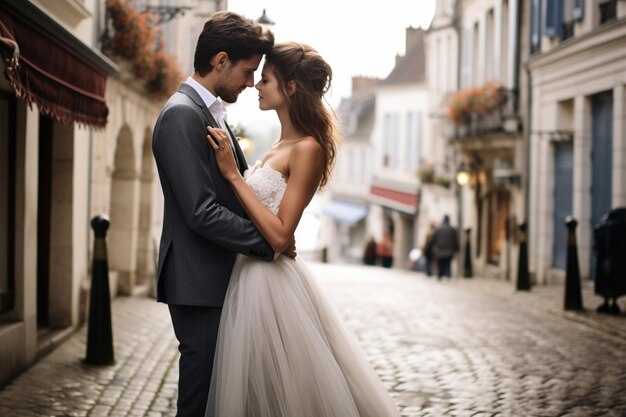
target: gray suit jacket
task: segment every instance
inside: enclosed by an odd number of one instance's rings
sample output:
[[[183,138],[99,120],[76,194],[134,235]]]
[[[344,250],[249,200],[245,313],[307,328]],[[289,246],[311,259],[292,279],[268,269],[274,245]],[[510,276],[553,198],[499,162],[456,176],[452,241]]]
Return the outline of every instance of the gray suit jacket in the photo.
[[[160,245],[157,275],[157,300],[170,304],[201,306],[222,306],[236,254],[240,253],[270,261],[275,254],[269,244],[265,241],[251,221],[245,218],[245,212],[231,188],[221,175],[215,161],[215,155],[207,140],[207,125],[218,126],[199,95],[191,86],[182,83],[178,91],[167,102],[160,113],[154,129],[152,145],[164,197],[164,221]],[[244,156],[236,141],[234,141],[239,166],[242,173],[247,167]]]

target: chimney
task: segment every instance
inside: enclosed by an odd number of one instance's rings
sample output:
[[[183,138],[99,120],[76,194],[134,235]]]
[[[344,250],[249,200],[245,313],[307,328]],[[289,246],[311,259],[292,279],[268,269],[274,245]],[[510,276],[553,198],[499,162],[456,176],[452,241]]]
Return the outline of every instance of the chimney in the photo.
[[[424,31],[419,27],[418,28],[414,28],[410,25],[406,30],[406,41],[405,39],[406,44],[405,49],[408,50],[410,46],[413,42],[420,41],[423,36]]]
[[[375,77],[357,76],[352,76],[352,91],[353,93],[367,88],[376,85],[380,79]]]

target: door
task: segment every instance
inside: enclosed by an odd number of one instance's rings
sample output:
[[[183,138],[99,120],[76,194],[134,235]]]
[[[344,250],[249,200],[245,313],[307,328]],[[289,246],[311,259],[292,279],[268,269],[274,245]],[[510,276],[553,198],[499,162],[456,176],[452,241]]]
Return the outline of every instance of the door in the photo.
[[[40,114],[39,123],[39,160],[38,199],[37,250],[37,321],[40,329],[46,329],[49,325],[50,279],[50,253],[51,221],[52,197],[51,193],[52,185],[53,121],[50,117]]]
[[[612,92],[606,92],[592,96],[592,169],[591,202],[592,208],[591,225],[592,229],[601,222],[602,217],[611,209],[612,167],[613,105],[613,99]],[[590,276],[595,278],[595,251],[591,251],[590,270]],[[593,246],[593,232],[591,236]]]
[[[499,265],[501,257],[505,248],[508,232],[508,223],[510,208],[510,192],[505,189],[492,190],[489,197],[488,230],[488,262],[495,265]]]
[[[554,164],[554,188],[553,235],[552,266],[556,268],[565,269],[566,265],[567,243],[567,231],[564,221],[565,217],[572,214],[573,202],[573,144],[570,140],[569,142],[555,143]]]
[[[15,285],[14,268],[15,246],[14,229],[15,219],[16,149],[16,101],[13,95],[0,91],[0,314],[12,310],[15,304]]]

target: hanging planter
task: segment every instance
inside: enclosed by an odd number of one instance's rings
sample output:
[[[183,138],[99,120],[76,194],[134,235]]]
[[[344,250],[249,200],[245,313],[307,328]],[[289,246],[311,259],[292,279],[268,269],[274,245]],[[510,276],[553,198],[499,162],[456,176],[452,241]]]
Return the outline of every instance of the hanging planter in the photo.
[[[454,93],[450,98],[448,104],[448,118],[455,126],[466,126],[470,124],[473,118],[486,115],[499,107],[503,99],[502,88],[491,81],[482,87],[473,87]]]
[[[110,23],[102,38],[102,48],[104,53],[110,56],[130,63],[130,70],[137,79],[145,81],[145,87],[152,97],[158,100],[166,98],[175,91],[179,83],[183,78],[183,74],[174,57],[166,52],[159,40],[159,30],[155,25],[156,19],[153,13],[137,11],[134,6],[126,0],[106,0],[106,10]],[[113,33],[108,33],[111,28]]]

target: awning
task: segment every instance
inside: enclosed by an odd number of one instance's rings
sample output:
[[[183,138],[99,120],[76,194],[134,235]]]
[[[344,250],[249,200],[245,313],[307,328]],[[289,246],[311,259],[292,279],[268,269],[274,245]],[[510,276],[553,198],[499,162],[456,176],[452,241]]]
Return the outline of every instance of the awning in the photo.
[[[86,45],[31,3],[26,1],[0,3],[0,53],[4,59],[5,75],[16,95],[24,99],[31,105],[35,103],[40,111],[64,123],[77,123],[97,127],[105,127],[107,120],[108,110],[105,100],[106,77],[115,72],[117,68],[107,58]]]
[[[342,223],[352,225],[364,218],[367,214],[368,210],[366,206],[354,203],[337,200],[332,200],[329,204],[323,208],[323,214],[327,215]]]

